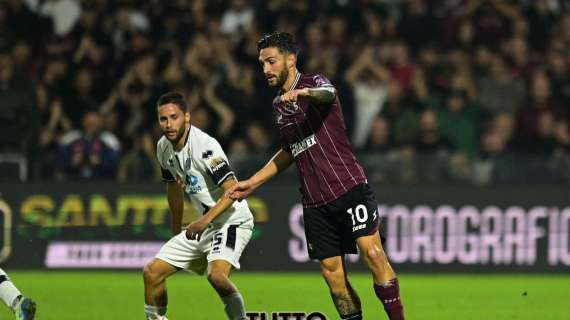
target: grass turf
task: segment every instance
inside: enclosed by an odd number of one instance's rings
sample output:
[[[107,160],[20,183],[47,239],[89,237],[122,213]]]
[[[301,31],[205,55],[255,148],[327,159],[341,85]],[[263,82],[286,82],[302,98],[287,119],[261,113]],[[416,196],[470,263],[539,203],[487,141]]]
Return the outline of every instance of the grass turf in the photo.
[[[434,275],[400,274],[401,288],[407,319],[475,319],[510,319],[570,319],[570,276],[532,275]],[[136,272],[48,271],[40,272],[8,271],[9,275],[23,293],[35,299],[38,304],[37,320],[65,320],[144,319],[143,306],[143,286],[142,275]],[[319,311],[327,315],[329,319],[338,319],[324,282],[318,273],[253,273],[243,272],[234,274],[232,278],[243,294],[248,310],[269,312],[276,311]],[[168,280],[169,303],[168,316],[170,320],[225,320],[222,304],[205,278],[180,272]],[[361,297],[365,319],[387,319],[372,290],[370,277],[366,274],[351,274],[351,281]],[[0,307],[0,319],[13,319],[13,315],[6,308]]]

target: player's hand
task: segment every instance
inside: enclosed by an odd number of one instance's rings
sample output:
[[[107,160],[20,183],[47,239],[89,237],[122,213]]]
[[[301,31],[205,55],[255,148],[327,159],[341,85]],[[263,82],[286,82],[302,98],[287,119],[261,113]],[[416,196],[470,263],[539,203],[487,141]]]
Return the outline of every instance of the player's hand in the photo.
[[[309,88],[305,88],[301,89],[291,90],[281,95],[281,101],[287,104],[288,103],[292,103],[297,101],[298,97],[307,96],[309,95]]]
[[[224,195],[225,197],[229,197],[230,199],[240,201],[247,197],[253,192],[254,188],[253,184],[249,180],[245,180],[237,183],[231,187],[226,191]]]
[[[186,235],[187,239],[199,241],[203,232],[205,231],[208,226],[211,222],[211,221],[207,216],[203,216],[186,227]]]

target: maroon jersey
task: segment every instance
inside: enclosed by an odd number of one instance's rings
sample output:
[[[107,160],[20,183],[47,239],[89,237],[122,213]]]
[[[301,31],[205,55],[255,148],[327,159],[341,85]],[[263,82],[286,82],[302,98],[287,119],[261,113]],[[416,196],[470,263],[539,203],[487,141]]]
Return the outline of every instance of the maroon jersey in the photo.
[[[363,170],[352,150],[347,134],[340,102],[337,96],[333,102],[327,105],[316,105],[303,96],[295,103],[287,105],[280,101],[280,94],[273,100],[274,121],[278,127],[282,147],[294,156],[301,185],[303,207],[315,207],[324,205],[336,199],[355,186],[367,181]],[[315,88],[334,89],[329,80],[320,74],[308,75],[298,73],[291,89]]]

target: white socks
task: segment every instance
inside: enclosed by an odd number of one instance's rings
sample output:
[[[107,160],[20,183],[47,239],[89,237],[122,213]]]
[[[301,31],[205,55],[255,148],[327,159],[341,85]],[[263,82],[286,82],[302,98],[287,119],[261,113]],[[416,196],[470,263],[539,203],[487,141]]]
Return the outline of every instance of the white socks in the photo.
[[[221,298],[225,306],[225,311],[228,316],[228,320],[238,320],[247,319],[244,305],[244,301],[240,293],[236,291],[236,293],[231,294]]]
[[[18,301],[17,298],[21,296],[21,293],[10,280],[4,270],[0,269],[0,299],[9,307],[10,307],[13,311]]]
[[[144,309],[146,316],[148,320],[155,320],[162,319],[162,317],[166,314],[167,308],[166,306],[162,307],[157,306],[153,306],[145,304]]]

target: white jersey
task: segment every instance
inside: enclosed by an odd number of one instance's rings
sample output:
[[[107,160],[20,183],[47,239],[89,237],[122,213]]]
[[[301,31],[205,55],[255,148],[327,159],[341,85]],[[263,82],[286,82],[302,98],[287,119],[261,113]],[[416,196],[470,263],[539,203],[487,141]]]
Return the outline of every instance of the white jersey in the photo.
[[[163,172],[163,179],[170,182],[176,181],[175,177],[179,177],[185,184],[185,191],[198,211],[203,214],[216,204],[225,191],[220,186],[227,178],[235,175],[229,165],[229,161],[217,140],[196,127],[191,126],[184,146],[180,151],[175,151],[170,141],[164,136],[157,142],[157,157]],[[254,219],[246,201],[242,200],[241,202],[235,201],[232,206],[214,220],[212,224],[219,225],[229,223],[243,223]]]

